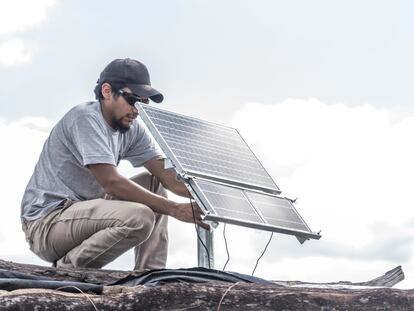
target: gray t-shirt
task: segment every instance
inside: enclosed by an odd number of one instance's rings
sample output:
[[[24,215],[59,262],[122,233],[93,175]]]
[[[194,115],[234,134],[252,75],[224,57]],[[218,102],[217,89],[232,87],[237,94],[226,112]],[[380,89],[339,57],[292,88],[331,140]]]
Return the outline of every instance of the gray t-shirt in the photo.
[[[147,161],[156,157],[163,157],[162,153],[140,120],[135,120],[127,132],[121,133],[112,129],[104,120],[99,102],[94,101],[85,103],[74,107],[56,124],[45,143],[38,162],[26,189],[22,200],[21,211],[21,219],[32,220],[37,219],[55,209],[68,200],[75,202],[99,198],[104,196],[105,192],[94,176],[86,166],[90,164],[109,164],[117,166],[121,159],[126,159],[135,167],[141,166]]]

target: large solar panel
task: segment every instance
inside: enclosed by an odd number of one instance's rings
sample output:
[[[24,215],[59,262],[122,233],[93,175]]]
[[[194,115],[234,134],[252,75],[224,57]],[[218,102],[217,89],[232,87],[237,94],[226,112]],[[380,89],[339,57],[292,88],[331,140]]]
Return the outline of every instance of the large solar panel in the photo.
[[[270,194],[258,192],[196,178],[192,178],[188,184],[200,206],[205,209],[205,219],[210,220],[231,223],[264,230],[273,231],[290,234],[307,238],[321,238],[318,234],[313,233],[298,213],[290,200]]]
[[[180,174],[184,173],[195,176],[207,177],[218,180],[234,182],[239,184],[261,189],[265,191],[279,194],[280,190],[253,153],[236,129],[219,125],[212,123],[145,105],[139,105],[139,111],[141,117],[166,154],[173,162]]]
[[[311,231],[299,214],[289,199],[277,196],[281,191],[260,163],[236,129],[223,126],[145,105],[139,104],[138,108],[141,117],[168,158],[179,176],[183,179],[190,192],[204,212],[206,220],[223,222],[270,231],[294,235],[302,242],[308,238],[319,239],[320,235]]]

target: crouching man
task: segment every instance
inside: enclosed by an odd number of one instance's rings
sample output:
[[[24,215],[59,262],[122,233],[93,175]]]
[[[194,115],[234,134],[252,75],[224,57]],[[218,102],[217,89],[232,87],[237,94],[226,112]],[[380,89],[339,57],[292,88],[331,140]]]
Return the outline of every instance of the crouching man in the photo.
[[[131,248],[135,248],[135,270],[164,268],[166,263],[168,238],[167,229],[167,217],[171,216],[184,222],[194,222],[208,230],[208,225],[201,222],[201,210],[194,204],[194,216],[191,203],[178,203],[167,199],[165,188],[179,195],[189,197],[184,185],[176,180],[174,171],[164,169],[164,157],[143,125],[137,118],[136,102],[147,103],[151,100],[158,103],[163,100],[163,95],[151,86],[148,70],[141,62],[131,59],[116,59],[106,66],[100,76],[94,91],[97,100],[78,105],[65,114],[52,130],[45,143],[36,167],[23,196],[21,208],[22,226],[31,250],[41,258],[54,263],[59,267],[88,267],[99,268],[109,263]],[[129,179],[119,174],[117,167],[121,159],[126,159],[135,167],[143,166],[149,171]]]

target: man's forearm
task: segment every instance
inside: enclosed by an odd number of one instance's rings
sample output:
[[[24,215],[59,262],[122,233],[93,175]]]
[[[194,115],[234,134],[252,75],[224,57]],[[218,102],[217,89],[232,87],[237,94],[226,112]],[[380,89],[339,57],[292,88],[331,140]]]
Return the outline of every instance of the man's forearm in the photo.
[[[114,196],[122,200],[136,202],[144,204],[151,208],[155,212],[162,214],[174,216],[174,208],[175,202],[171,201],[166,198],[159,195],[155,194],[141,186],[133,182],[126,177],[120,176],[118,179],[106,187],[105,191]]]
[[[161,175],[159,176],[158,177],[165,188],[170,191],[177,195],[184,197],[189,197],[189,193],[186,187],[183,182],[179,181],[176,176],[176,172],[173,170],[163,170]]]
[[[183,182],[175,181],[170,185],[168,185],[164,187],[169,190],[175,194],[184,197],[190,197],[189,192]]]
[[[146,162],[144,166],[150,171],[150,173],[157,177],[165,188],[170,191],[180,196],[189,197],[188,191],[183,183],[177,180],[177,175],[174,169],[165,169],[164,159],[153,159]]]

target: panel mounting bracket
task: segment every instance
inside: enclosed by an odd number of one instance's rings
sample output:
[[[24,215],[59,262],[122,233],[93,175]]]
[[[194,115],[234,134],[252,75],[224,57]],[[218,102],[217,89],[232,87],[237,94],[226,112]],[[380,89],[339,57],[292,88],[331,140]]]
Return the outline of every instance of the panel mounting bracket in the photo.
[[[175,169],[175,166],[171,159],[168,157],[164,159],[164,168],[167,169]]]

